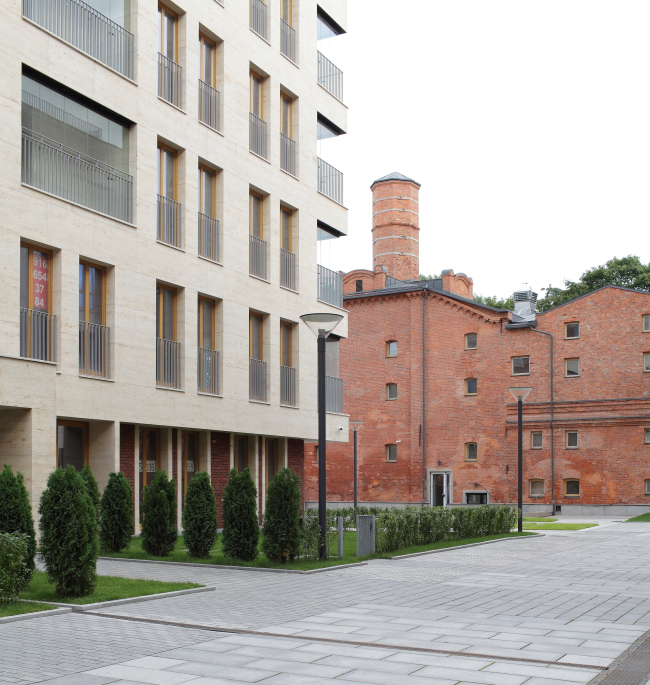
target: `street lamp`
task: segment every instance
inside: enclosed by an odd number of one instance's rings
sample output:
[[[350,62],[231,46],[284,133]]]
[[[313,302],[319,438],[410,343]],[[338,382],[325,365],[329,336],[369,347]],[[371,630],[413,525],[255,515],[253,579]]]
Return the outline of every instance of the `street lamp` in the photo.
[[[325,346],[327,337],[343,318],[342,315],[331,313],[304,314],[300,317],[317,337],[318,377],[318,452],[319,462],[318,466],[319,496],[319,524],[320,528],[319,555],[321,560],[326,560],[327,556],[326,539],[326,527],[327,523],[326,516],[327,499],[326,476],[326,379],[325,368],[326,350]]]
[[[508,389],[517,401],[518,407],[518,508],[519,512],[518,517],[518,531],[522,533],[523,507],[523,412],[523,402],[533,388],[527,387],[510,387]]]
[[[352,428],[354,435],[354,463],[353,467],[354,475],[354,508],[356,513],[357,505],[357,436],[358,430],[363,426],[363,421],[350,421],[349,423]]]

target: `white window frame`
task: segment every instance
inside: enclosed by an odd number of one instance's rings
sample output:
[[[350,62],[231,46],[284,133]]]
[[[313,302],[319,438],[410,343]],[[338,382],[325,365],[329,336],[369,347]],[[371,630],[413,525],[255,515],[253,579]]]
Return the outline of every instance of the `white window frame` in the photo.
[[[523,376],[530,375],[530,355],[521,355],[519,356],[511,357],[511,376]],[[515,373],[514,368],[514,363],[515,359],[528,359],[528,371],[521,373]]]
[[[565,433],[565,449],[579,449],[579,432],[575,430],[566,430]],[[569,434],[576,434],[576,446],[569,445]]]
[[[646,314],[642,316],[642,331],[645,332],[649,332],[650,334],[650,314]]]
[[[538,450],[543,449],[543,432],[541,431],[531,431],[531,443],[530,448],[533,450]],[[534,443],[534,436],[538,434],[541,438],[541,443],[538,447]]]
[[[577,339],[580,338],[580,322],[578,321],[572,321],[570,322],[565,322],[564,326],[565,328],[565,339],[569,340],[573,339]],[[567,332],[567,328],[571,325],[577,325],[578,327],[578,335],[576,336],[569,336]]]
[[[565,378],[576,378],[580,377],[580,357],[573,357],[571,358],[567,358],[563,361],[565,361]],[[577,374],[570,374],[569,376],[568,369],[568,363],[574,361],[578,361],[578,370]]]

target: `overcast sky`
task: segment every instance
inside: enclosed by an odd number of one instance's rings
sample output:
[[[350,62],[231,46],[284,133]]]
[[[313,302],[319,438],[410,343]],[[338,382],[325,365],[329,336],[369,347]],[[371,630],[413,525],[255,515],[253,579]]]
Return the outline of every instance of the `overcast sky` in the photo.
[[[400,0],[348,0],[348,35],[332,39],[329,54],[344,71],[344,101],[349,107],[348,135],[332,142],[341,144],[333,159],[345,173],[345,204],[349,209],[349,236],[340,243],[339,269],[371,268],[371,182],[396,170],[420,182],[420,271],[433,274],[449,267],[473,277],[475,293],[507,295],[525,281],[538,291],[550,283],[556,286],[613,257],[635,254],[650,262],[648,191],[650,187],[650,2],[633,0]]]

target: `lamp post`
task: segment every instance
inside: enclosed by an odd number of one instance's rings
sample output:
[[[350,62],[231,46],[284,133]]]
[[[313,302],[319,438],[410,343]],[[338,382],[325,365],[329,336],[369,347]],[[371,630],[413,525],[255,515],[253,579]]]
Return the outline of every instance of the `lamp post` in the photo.
[[[319,508],[319,525],[320,529],[319,556],[321,560],[327,559],[326,534],[326,512],[327,502],[326,473],[326,384],[325,361],[326,357],[325,346],[327,337],[343,318],[342,315],[331,313],[316,313],[312,314],[305,314],[300,317],[317,337],[318,375],[318,438]]]
[[[516,400],[518,405],[518,511],[518,531],[522,533],[523,513],[523,402],[533,388],[527,387],[510,387],[508,389]]]
[[[353,487],[354,497],[354,507],[355,513],[357,508],[357,436],[358,430],[363,426],[363,421],[349,421],[350,425],[352,428],[354,436],[354,454],[353,471],[354,483]]]

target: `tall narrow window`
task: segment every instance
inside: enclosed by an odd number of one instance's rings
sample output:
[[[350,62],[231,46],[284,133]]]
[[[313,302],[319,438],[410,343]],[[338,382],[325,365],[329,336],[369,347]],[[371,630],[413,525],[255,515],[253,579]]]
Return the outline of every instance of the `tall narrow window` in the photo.
[[[238,472],[242,472],[244,468],[248,467],[248,457],[249,455],[248,436],[237,436],[235,440],[235,466]]]
[[[260,119],[264,119],[263,94],[263,79],[260,75],[253,71],[250,71],[250,112]]]
[[[470,350],[477,349],[478,345],[477,337],[477,333],[469,333],[465,335],[465,349]]]
[[[389,357],[396,357],[397,355],[397,341],[388,341],[386,344],[386,356]]]
[[[280,212],[281,263],[280,286],[296,291],[296,257],[292,249],[293,228],[292,221],[292,211],[282,206]]]
[[[250,357],[249,362],[249,399],[256,401],[267,402],[267,373],[266,368],[267,364],[264,360],[264,328],[263,315],[251,311],[249,324],[250,332],[249,353]]]
[[[255,237],[261,239],[263,238],[263,197],[260,195],[251,191],[249,199],[250,207],[249,212],[250,234]]]
[[[469,378],[465,380],[465,395],[477,395],[477,378]]]
[[[158,213],[157,239],[161,242],[181,248],[181,206],[177,201],[177,155],[176,151],[159,143],[158,148],[158,203],[157,207]]]
[[[177,18],[176,14],[166,7],[159,5],[158,10],[158,96],[176,107],[182,107],[182,69],[178,63],[178,51]]]
[[[105,321],[105,296],[104,279],[105,273],[104,268],[81,262],[79,265],[79,321],[88,322],[93,324],[104,325]]]
[[[199,178],[199,192],[198,196],[199,208],[199,212],[210,217],[214,217],[215,211],[215,172],[210,168],[200,165],[198,170]]]
[[[644,430],[645,440],[645,444],[650,444],[650,428],[645,428]]]
[[[387,444],[386,447],[386,461],[391,462],[397,462],[397,444]]]
[[[292,25],[292,0],[281,0],[281,17],[287,24]]]
[[[473,442],[465,443],[465,457],[466,461],[478,461],[478,448],[477,443]]]
[[[283,207],[281,209],[281,248],[288,252],[292,252],[292,213],[287,209]]]
[[[280,112],[281,146],[281,169],[296,177],[296,152],[292,129],[293,119],[292,114],[293,104],[292,99],[285,94],[281,92],[280,103],[281,107]]]
[[[161,470],[159,437],[157,429],[141,429],[139,433],[139,490],[140,512],[140,522],[142,522],[143,516],[143,492],[144,488],[152,484],[156,471]]]
[[[20,245],[20,357],[54,361],[56,356],[56,318],[51,313],[51,253],[26,245]]]
[[[79,374],[107,377],[109,373],[109,333],[105,325],[105,273],[104,268],[81,262],[79,268]]]
[[[157,336],[163,340],[174,341],[176,336],[176,289],[165,286],[157,285],[157,299],[156,316]]]
[[[158,387],[163,387],[177,389],[181,389],[181,343],[176,341],[176,289],[157,284],[156,313],[156,379]]]
[[[263,158],[268,160],[267,143],[267,125],[264,119],[264,87],[263,78],[255,72],[251,70],[250,75],[250,84],[249,147],[250,151]]]
[[[216,61],[216,50],[214,42],[202,34],[199,34],[200,66],[200,79],[211,87],[215,87]]]
[[[358,292],[362,292],[363,290],[363,281],[362,279],[358,279],[357,281],[356,279],[355,291]]]
[[[281,108],[280,117],[281,133],[288,138],[292,138],[292,99],[283,93],[281,93]]]
[[[293,366],[293,325],[288,322],[281,322],[280,327],[280,353],[281,375],[281,405],[295,407],[297,403],[296,400],[296,372]]]
[[[390,383],[386,385],[386,400],[396,400],[398,393],[398,385],[394,383]]]
[[[644,372],[650,372],[650,353],[644,353]]]
[[[531,434],[531,449],[542,449],[543,445],[543,433],[540,431],[532,431]]]
[[[256,360],[263,361],[263,318],[262,314],[252,313],[250,315],[250,358]]]
[[[176,151],[161,144],[158,144],[158,164],[159,194],[163,197],[172,200],[176,200],[176,181],[177,159]]]
[[[215,301],[205,298],[199,298],[198,319],[199,347],[209,350],[215,350]]]
[[[268,438],[266,442],[266,480],[267,486],[276,474],[278,469],[279,447],[279,442],[277,438]]]
[[[183,434],[183,487],[182,506],[185,505],[186,494],[188,486],[198,470],[198,456],[199,434],[194,432]]]
[[[285,322],[281,322],[280,329],[280,343],[281,365],[285,367],[292,367],[292,324]]]
[[[79,472],[88,462],[88,423],[84,422],[68,421],[59,420],[57,423],[57,464],[58,468],[65,468],[70,464]]]
[[[166,7],[158,4],[158,29],[159,51],[163,56],[172,61],[177,62],[177,18],[176,14]]]
[[[197,369],[198,391],[213,394],[219,394],[219,354],[216,350],[215,331],[215,301],[210,299],[199,297],[198,304],[198,319],[197,323],[198,341],[198,364]]]
[[[642,328],[643,332],[650,332],[650,315],[643,315],[642,320]]]

